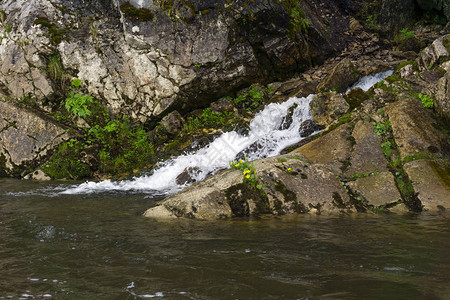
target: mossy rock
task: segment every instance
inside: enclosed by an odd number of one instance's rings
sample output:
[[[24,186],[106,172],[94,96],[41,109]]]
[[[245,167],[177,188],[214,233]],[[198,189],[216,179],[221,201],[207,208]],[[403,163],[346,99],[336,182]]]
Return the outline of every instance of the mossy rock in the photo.
[[[149,9],[145,8],[137,8],[134,6],[129,2],[126,2],[122,4],[121,3],[120,8],[121,12],[123,13],[125,17],[131,20],[143,22],[146,22],[153,21],[154,17],[154,15]]]

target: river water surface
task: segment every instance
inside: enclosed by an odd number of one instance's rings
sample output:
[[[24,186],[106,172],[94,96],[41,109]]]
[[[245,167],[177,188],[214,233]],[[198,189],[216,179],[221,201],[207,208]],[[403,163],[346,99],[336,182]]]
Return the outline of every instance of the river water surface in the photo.
[[[244,219],[210,222],[183,220],[160,222],[142,217],[144,211],[160,200],[147,194],[111,192],[82,195],[53,194],[49,192],[65,188],[53,183],[49,184],[0,179],[0,298],[101,299],[140,299],[144,298],[179,299],[450,299],[450,214],[373,215],[359,214],[335,217],[313,216],[271,217],[259,220]]]

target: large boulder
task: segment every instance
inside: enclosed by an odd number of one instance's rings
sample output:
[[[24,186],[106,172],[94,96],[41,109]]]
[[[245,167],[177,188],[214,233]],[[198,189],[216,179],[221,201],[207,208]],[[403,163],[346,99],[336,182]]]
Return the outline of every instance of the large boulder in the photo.
[[[418,197],[422,204],[424,210],[437,211],[446,210],[450,209],[450,162],[447,160],[416,160],[405,164],[404,168],[413,186],[416,193],[418,193]]]
[[[358,80],[360,76],[358,71],[351,61],[347,57],[333,67],[330,73],[317,87],[317,91],[325,91],[334,90],[340,92],[344,92],[347,88]]]
[[[157,206],[147,210],[144,215],[148,217],[159,218],[165,218],[182,217],[200,219],[208,219],[227,218],[235,216],[249,216],[265,214],[309,213],[325,214],[356,211],[348,195],[339,181],[329,169],[322,165],[309,163],[300,155],[287,155],[259,160],[252,163],[255,169],[255,175],[260,179],[261,189],[244,182],[242,171],[229,169],[223,171],[189,187],[178,193],[170,196]]]
[[[400,153],[401,158],[412,156],[419,154],[425,154],[431,156],[443,156],[447,153],[448,145],[445,136],[432,125],[436,122],[431,115],[418,99],[414,98],[406,98],[406,99],[395,102],[386,106],[386,111],[389,117],[392,127],[393,134]]]
[[[25,175],[24,172],[32,170],[45,160],[60,143],[71,138],[64,128],[54,123],[50,119],[23,108],[18,107],[10,103],[0,101],[0,175],[5,175],[14,176]]]
[[[386,171],[387,172],[376,173],[370,176],[359,178],[354,181],[348,183],[348,185],[351,189],[362,201],[367,202],[368,205],[378,208],[388,208],[392,206],[395,207],[403,199],[396,186],[394,176],[390,172]]]
[[[349,166],[346,171],[346,175],[351,176],[357,174],[366,174],[374,172],[380,172],[387,171],[387,161],[383,153],[381,145],[381,139],[375,132],[375,127],[370,123],[366,121],[358,121],[352,133],[355,142],[352,153],[351,153]]]
[[[441,37],[437,39],[430,45],[421,51],[419,56],[416,61],[417,61],[419,68],[423,71],[429,69],[435,65],[440,63],[444,59],[450,59],[450,34]]]
[[[353,129],[352,125],[345,124],[325,135],[293,151],[292,153],[299,153],[305,156],[310,161],[314,163],[324,164],[331,170],[337,174],[339,174],[345,171],[345,165],[347,161],[349,161],[353,145],[350,137]]]

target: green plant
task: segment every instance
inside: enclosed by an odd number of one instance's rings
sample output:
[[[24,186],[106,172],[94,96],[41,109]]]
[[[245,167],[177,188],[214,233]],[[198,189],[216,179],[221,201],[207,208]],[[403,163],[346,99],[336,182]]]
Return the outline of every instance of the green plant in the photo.
[[[12,26],[8,24],[5,26],[5,31],[6,33],[10,33],[12,30]]]
[[[93,97],[89,94],[82,94],[79,89],[81,82],[79,79],[76,78],[72,80],[72,85],[74,88],[70,94],[69,92],[69,97],[65,101],[65,108],[71,113],[77,116],[84,118],[88,116],[92,113],[89,108],[94,102]]]
[[[242,171],[243,175],[243,181],[250,185],[251,186],[255,187],[258,189],[262,189],[262,185],[260,181],[255,172],[255,168],[251,165],[250,166],[247,160],[244,161],[240,160],[235,162],[235,161],[230,162],[230,165],[232,169],[238,170]]]
[[[55,152],[50,159],[45,165],[41,167],[43,171],[53,178],[56,179],[62,179],[64,178],[69,179],[80,180],[89,177],[92,170],[90,168],[87,164],[83,163],[80,159],[80,152],[85,149],[85,145],[75,139],[72,139],[67,142],[60,144]]]
[[[391,154],[391,144],[392,146],[391,142],[387,141],[386,141],[382,143],[381,146],[383,150],[384,155],[388,158],[390,158]]]
[[[433,99],[429,96],[425,94],[419,94],[418,96],[422,103],[425,108],[428,108],[432,109],[434,107],[434,103]]]
[[[392,131],[391,122],[388,120],[383,121],[385,122],[380,123],[372,122],[372,123],[375,127],[375,129],[374,130],[377,135],[382,136],[386,136],[388,132]]]

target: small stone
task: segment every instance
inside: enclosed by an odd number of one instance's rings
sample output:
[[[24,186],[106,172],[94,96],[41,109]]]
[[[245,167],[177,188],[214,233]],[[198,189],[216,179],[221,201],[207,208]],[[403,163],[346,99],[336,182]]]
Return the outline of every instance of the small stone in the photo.
[[[184,121],[183,117],[181,115],[178,111],[173,111],[170,113],[161,120],[161,124],[166,130],[169,134],[176,135],[182,128]]]

